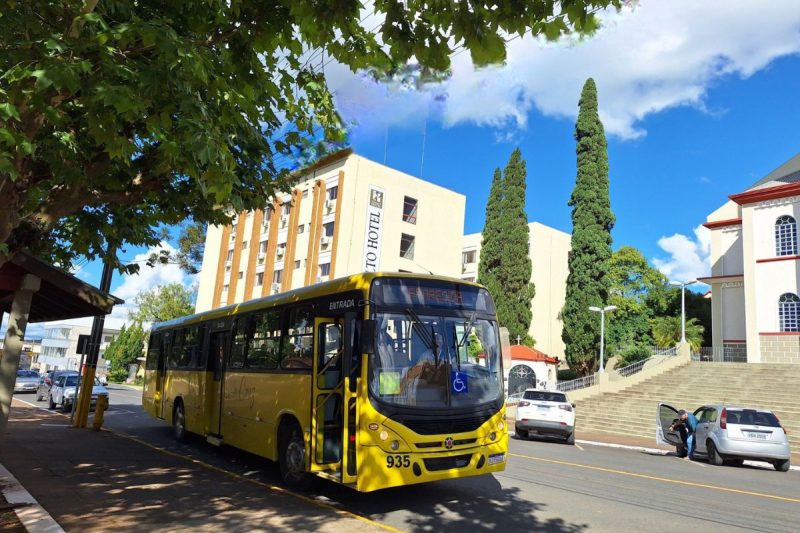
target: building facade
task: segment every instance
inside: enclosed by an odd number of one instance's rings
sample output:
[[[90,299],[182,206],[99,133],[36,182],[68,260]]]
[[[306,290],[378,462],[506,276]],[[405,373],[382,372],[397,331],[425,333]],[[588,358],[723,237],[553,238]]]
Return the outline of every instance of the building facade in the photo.
[[[561,336],[563,325],[560,314],[565,301],[566,285],[568,274],[568,256],[571,238],[569,234],[533,221],[529,226],[529,253],[532,263],[532,275],[531,280],[535,285],[536,292],[532,302],[532,320],[529,333],[536,343],[536,348],[549,356],[564,359],[565,346]],[[463,236],[461,274],[461,278],[473,281],[477,279],[478,264],[480,259],[481,233],[476,233]],[[517,339],[510,339],[514,344]]]
[[[712,329],[714,350],[734,358],[738,353],[749,362],[800,363],[800,251],[798,247],[798,221],[800,217],[800,153],[743,192],[730,195],[728,202],[708,216],[705,226],[711,230],[711,276],[699,279],[712,287]]]
[[[208,228],[196,302],[197,312],[301,287],[343,276],[366,271],[400,271],[457,276],[460,271],[460,257],[466,200],[464,196],[344,150],[328,157],[299,173],[291,192],[278,197],[264,210],[240,213],[232,225]]]
[[[49,370],[79,370],[81,355],[77,353],[78,340],[80,335],[89,335],[92,327],[88,326],[66,323],[52,323],[45,326],[44,333],[41,343],[41,351],[37,359],[38,367],[41,372]],[[119,329],[104,328],[102,335],[97,368],[97,374],[107,374],[108,366],[103,356],[107,347],[119,333]]]

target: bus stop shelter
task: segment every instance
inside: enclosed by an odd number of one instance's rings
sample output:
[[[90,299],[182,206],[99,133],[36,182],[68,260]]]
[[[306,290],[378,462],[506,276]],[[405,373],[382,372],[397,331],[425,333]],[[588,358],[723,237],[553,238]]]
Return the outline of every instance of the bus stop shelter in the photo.
[[[123,301],[94,287],[67,273],[25,252],[19,252],[8,258],[0,267],[0,322],[7,313],[9,318],[0,364],[0,439],[3,435],[8,419],[12,396],[27,324],[109,314],[115,305]]]

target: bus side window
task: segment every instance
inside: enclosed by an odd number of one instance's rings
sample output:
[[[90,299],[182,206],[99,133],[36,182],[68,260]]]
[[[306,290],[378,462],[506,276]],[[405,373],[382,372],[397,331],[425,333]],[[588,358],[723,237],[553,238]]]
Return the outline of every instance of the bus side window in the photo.
[[[296,307],[289,310],[289,317],[287,333],[287,337],[288,343],[285,343],[284,348],[285,357],[281,360],[281,367],[287,369],[310,369],[312,366],[312,359],[314,326],[314,317],[311,306],[307,306]]]
[[[157,368],[158,358],[160,350],[161,338],[162,336],[160,332],[155,334],[151,334],[149,341],[149,345],[146,360],[146,370],[153,370]]]
[[[279,359],[280,337],[280,311],[271,310],[262,312],[254,316],[253,334],[248,349],[246,364],[246,368],[258,370],[268,370],[277,368]]]
[[[167,366],[170,369],[177,369],[182,356],[182,348],[183,344],[184,330],[175,330],[172,334],[172,342],[168,353]]]
[[[240,317],[236,324],[233,343],[228,368],[233,369],[240,369],[244,368],[247,355],[247,349],[248,341],[252,336],[252,329],[253,315]]]
[[[207,339],[206,331],[207,327],[204,323],[198,327],[197,342],[193,355],[192,364],[194,369],[203,370],[206,368],[207,360],[208,356]]]

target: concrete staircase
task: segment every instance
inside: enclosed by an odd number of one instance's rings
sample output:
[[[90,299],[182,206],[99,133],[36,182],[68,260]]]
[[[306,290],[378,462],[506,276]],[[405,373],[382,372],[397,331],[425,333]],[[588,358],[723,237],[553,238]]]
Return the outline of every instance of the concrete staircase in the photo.
[[[691,362],[616,392],[597,395],[576,402],[576,425],[579,430],[649,438],[655,440],[655,424],[658,402],[666,403],[678,409],[693,410],[704,404],[725,403],[748,407],[768,408],[778,416],[788,433],[793,453],[800,453],[800,365],[776,364],[752,364]]]

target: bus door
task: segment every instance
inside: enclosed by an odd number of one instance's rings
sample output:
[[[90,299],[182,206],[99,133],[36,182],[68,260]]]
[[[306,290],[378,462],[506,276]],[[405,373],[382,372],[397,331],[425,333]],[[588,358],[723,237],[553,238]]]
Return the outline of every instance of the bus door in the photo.
[[[172,336],[173,332],[165,332],[161,336],[157,362],[155,385],[154,402],[155,414],[157,418],[165,419],[167,394],[166,391],[166,379],[167,381],[166,364],[167,357],[171,346],[170,340]]]
[[[326,318],[316,318],[315,323],[315,336],[312,399],[310,471],[341,471],[344,446],[344,434],[343,375],[342,371],[344,338],[343,324],[341,320]]]
[[[221,419],[224,366],[227,360],[227,354],[230,343],[230,330],[210,332],[206,378],[205,401],[205,407],[207,427],[207,433],[213,436],[221,436]]]

